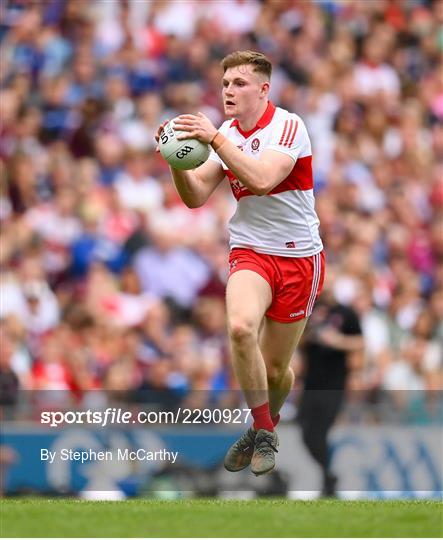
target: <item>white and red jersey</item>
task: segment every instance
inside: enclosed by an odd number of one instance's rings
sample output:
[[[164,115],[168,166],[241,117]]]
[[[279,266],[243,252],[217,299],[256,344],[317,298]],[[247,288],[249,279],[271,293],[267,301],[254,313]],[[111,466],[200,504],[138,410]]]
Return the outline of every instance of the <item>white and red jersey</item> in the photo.
[[[289,175],[269,193],[263,196],[255,195],[239,181],[215,152],[211,152],[210,159],[221,164],[230,182],[232,191],[238,203],[236,212],[229,222],[230,248],[248,248],[260,253],[288,257],[306,257],[314,255],[322,251],[323,247],[319,234],[319,220],[314,207],[311,143],[305,125],[300,117],[281,108],[275,107],[270,101],[266,110],[254,129],[248,132],[242,131],[237,120],[230,120],[223,123],[219,130],[224,135],[247,155],[257,160],[265,149],[269,149],[287,154],[294,160],[294,166]]]

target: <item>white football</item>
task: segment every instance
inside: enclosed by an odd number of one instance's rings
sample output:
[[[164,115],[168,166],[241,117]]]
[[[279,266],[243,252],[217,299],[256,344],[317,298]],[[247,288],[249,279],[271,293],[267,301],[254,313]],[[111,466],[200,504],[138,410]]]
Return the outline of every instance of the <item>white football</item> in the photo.
[[[195,139],[177,140],[177,135],[183,132],[174,130],[174,121],[173,120],[166,124],[160,136],[159,143],[159,150],[164,159],[174,168],[184,170],[195,169],[204,163],[208,158],[210,154],[210,146]]]

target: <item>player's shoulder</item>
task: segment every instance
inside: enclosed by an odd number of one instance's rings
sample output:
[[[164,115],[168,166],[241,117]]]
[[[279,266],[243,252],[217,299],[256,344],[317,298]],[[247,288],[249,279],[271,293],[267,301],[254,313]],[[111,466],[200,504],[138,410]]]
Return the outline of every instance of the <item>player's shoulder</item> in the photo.
[[[296,113],[291,111],[289,111],[280,107],[276,107],[275,113],[274,116],[273,121],[277,123],[288,120],[292,120],[298,122],[304,126],[304,122],[302,118]]]
[[[302,146],[306,147],[306,151],[310,152],[310,142],[309,135],[303,120],[298,114],[279,107],[277,107],[274,116],[272,124],[270,127],[272,134],[270,139],[279,145],[277,146],[287,146],[291,147],[293,143],[298,147]]]
[[[221,133],[225,135],[227,134],[230,128],[232,123],[232,119],[228,119],[221,124],[218,130]]]

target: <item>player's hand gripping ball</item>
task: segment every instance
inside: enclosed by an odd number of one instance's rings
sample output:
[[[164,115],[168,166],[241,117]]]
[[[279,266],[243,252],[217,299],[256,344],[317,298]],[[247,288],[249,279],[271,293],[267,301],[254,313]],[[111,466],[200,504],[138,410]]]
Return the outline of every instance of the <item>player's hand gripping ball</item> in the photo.
[[[208,158],[210,154],[210,146],[195,139],[178,140],[176,136],[184,132],[174,130],[174,121],[172,120],[165,125],[158,142],[160,152],[164,159],[174,168],[184,170],[195,169],[204,163]]]

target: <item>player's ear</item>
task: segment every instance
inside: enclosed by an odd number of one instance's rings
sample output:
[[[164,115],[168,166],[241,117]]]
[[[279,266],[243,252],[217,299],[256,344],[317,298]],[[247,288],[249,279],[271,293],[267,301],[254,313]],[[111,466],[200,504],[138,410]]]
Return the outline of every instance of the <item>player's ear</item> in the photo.
[[[269,81],[265,81],[267,82],[262,83],[260,93],[262,94],[260,95],[266,96],[269,92],[269,88],[270,86]]]

